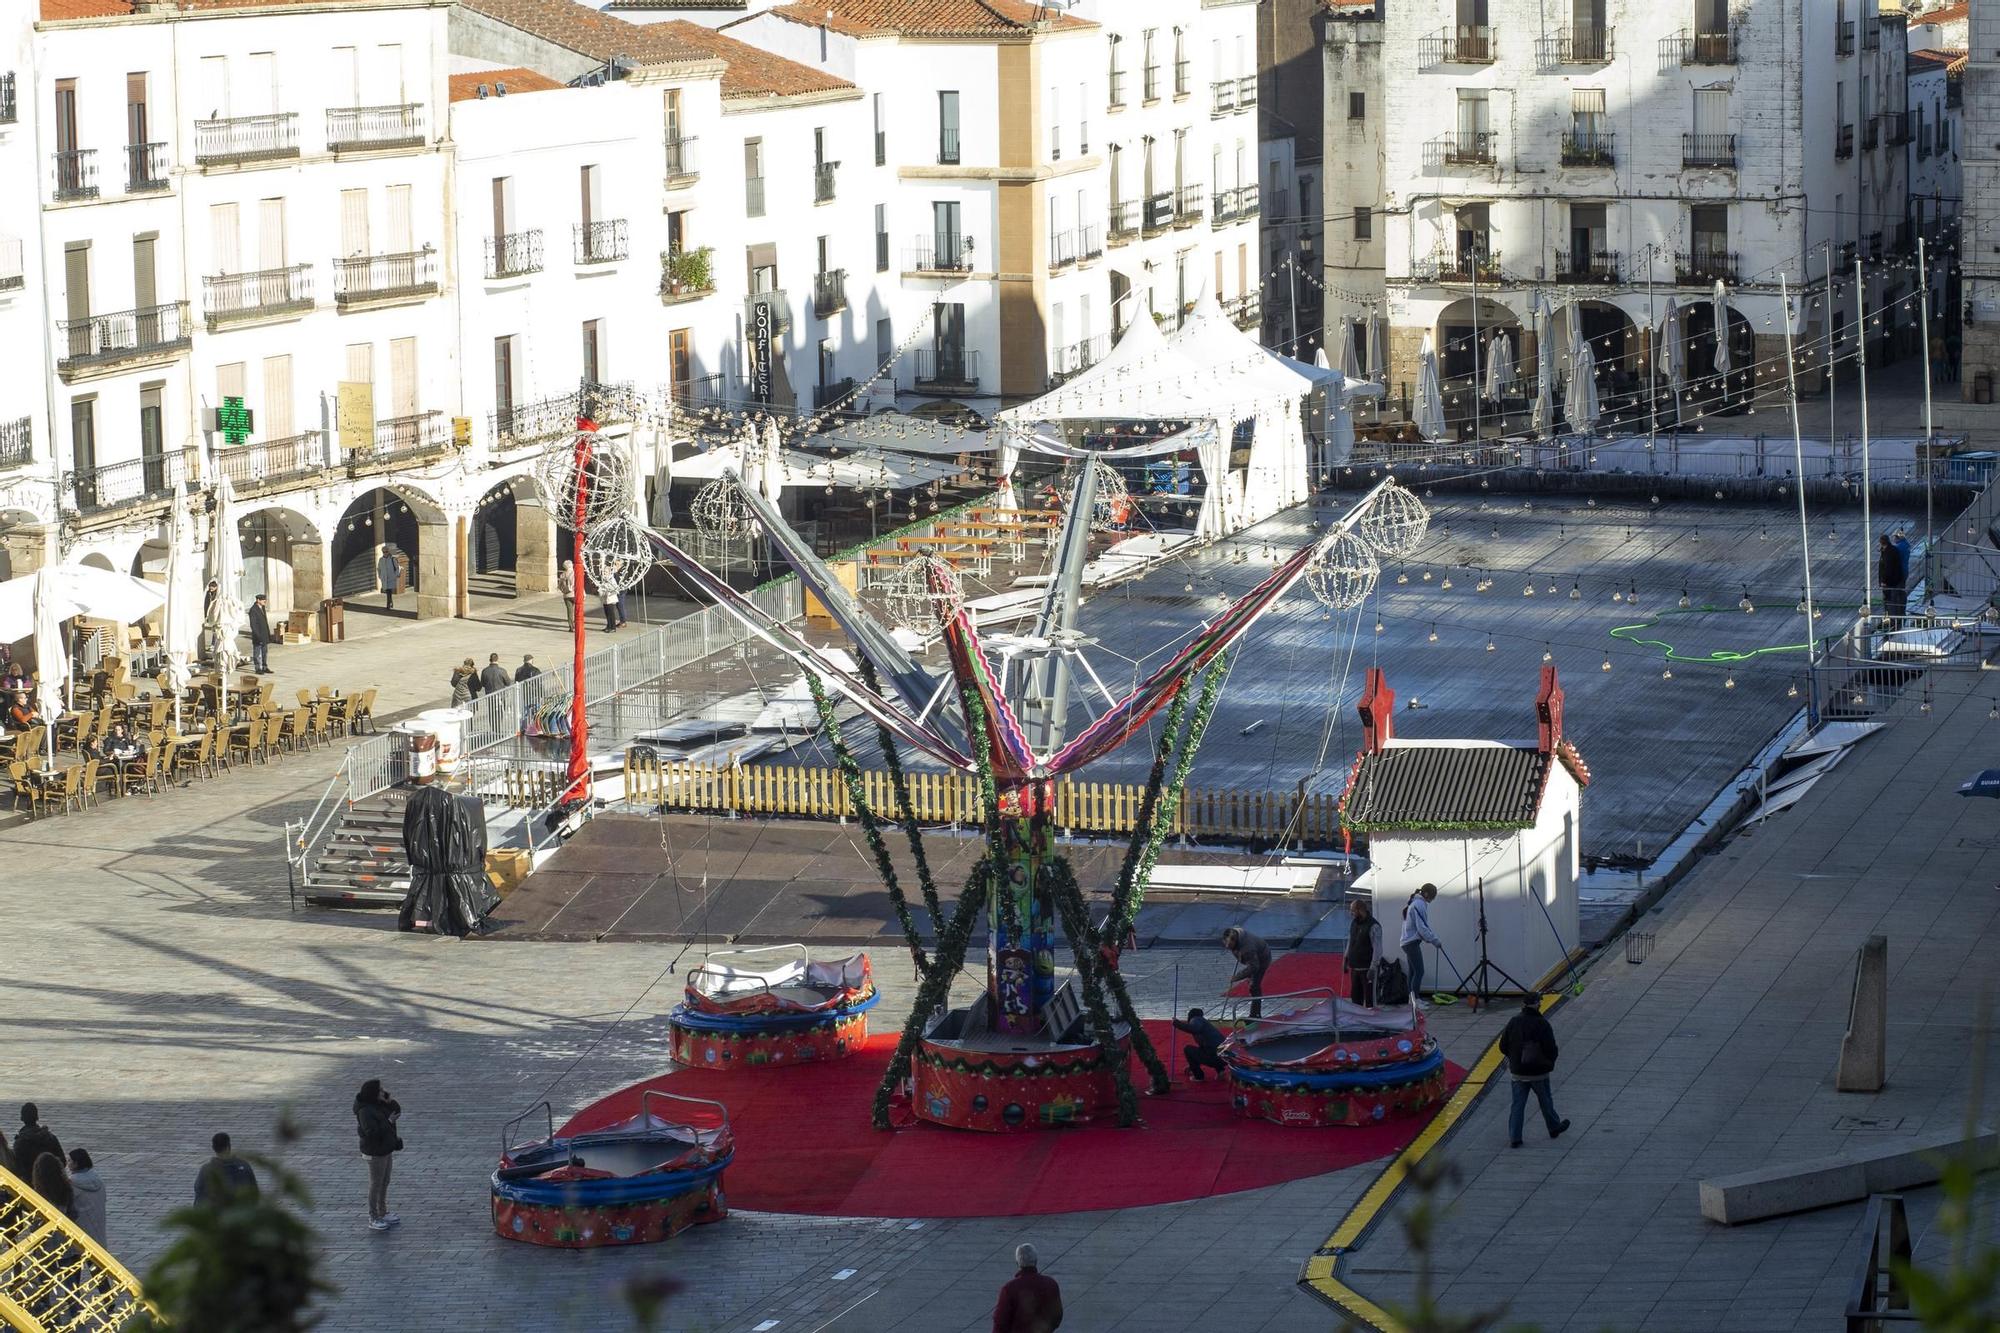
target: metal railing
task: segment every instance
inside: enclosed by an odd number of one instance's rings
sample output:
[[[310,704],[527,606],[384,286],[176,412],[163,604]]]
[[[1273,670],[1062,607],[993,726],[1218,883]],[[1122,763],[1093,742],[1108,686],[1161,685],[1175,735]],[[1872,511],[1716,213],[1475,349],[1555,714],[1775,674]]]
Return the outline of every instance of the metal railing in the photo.
[[[917,385],[930,385],[959,387],[976,386],[979,381],[979,354],[977,350],[958,347],[918,349],[915,378]]]
[[[1084,339],[1053,351],[1050,360],[1050,387],[1055,387],[1092,366],[1108,351],[1108,339],[1101,336]]]
[[[713,252],[711,247],[700,247],[693,250],[666,251],[661,257],[660,293],[664,299],[673,301],[694,299],[714,291],[713,266]]]
[[[699,174],[695,158],[696,135],[665,140],[665,181],[670,186],[682,185],[697,179]]]
[[[87,514],[170,497],[176,483],[188,485],[192,473],[187,451],[173,450],[63,474],[62,491],[77,512]]]
[[[0,75],[0,124],[11,124],[17,121],[16,73],[9,71]]]
[[[726,373],[718,371],[708,375],[673,381],[669,387],[673,401],[683,407],[717,406],[730,404],[733,397]]]
[[[1844,1312],[1844,1333],[1883,1333],[1883,1324],[1921,1324],[1920,1316],[1910,1308],[1910,1297],[1902,1276],[1912,1259],[1912,1242],[1902,1194],[1874,1194],[1869,1197],[1862,1228],[1865,1244]]]
[[[1102,229],[1096,224],[1085,224],[1077,227],[1077,257],[1080,264],[1099,258],[1103,252]]]
[[[1495,60],[1492,27],[1485,25],[1461,25],[1454,28],[1447,28],[1419,40],[1419,65],[1428,67],[1446,64],[1488,64]]]
[[[1497,132],[1489,130],[1452,131],[1425,143],[1426,166],[1431,169],[1445,165],[1468,165],[1489,164],[1494,161],[1494,151]]]
[[[440,452],[449,447],[451,439],[450,423],[441,410],[433,410],[378,420],[375,424],[374,439],[374,456],[378,459],[396,458]]]
[[[1572,130],[1562,133],[1560,151],[1562,164],[1568,166],[1608,166],[1614,163],[1615,133],[1606,131],[1582,131]]]
[[[575,431],[578,416],[586,414],[585,392],[580,391],[556,395],[526,403],[499,408],[489,415],[489,425],[496,447],[542,443],[569,435]],[[630,386],[605,386],[611,392],[595,395],[588,406],[599,414],[594,418],[604,425],[625,418],[604,410],[594,399],[601,396],[616,406],[620,396],[618,389],[631,390]]]
[[[1194,225],[1201,220],[1206,203],[1206,195],[1204,186],[1196,184],[1179,186],[1175,192],[1174,209],[1174,225],[1181,227]]]
[[[1108,89],[1107,106],[1111,109],[1121,109],[1126,105],[1124,93],[1124,71],[1113,69],[1108,72]]]
[[[96,150],[91,149],[56,150],[53,155],[54,178],[53,183],[53,198],[58,201],[98,198]]]
[[[819,317],[824,318],[846,308],[848,303],[847,290],[847,273],[845,269],[834,269],[815,274],[813,281],[813,299],[815,312]]]
[[[961,141],[959,128],[940,126],[937,162],[942,165],[955,165],[961,162]]]
[[[906,268],[915,272],[963,272],[971,269],[972,242],[970,238],[954,233],[919,235],[906,251]]]
[[[1150,195],[1143,202],[1143,231],[1155,232],[1172,226],[1174,215],[1174,196],[1171,190]]]
[[[1880,18],[1874,14],[1868,14],[1862,18],[1862,49],[1867,50],[1877,50],[1880,46]]]
[[[1837,128],[1835,152],[1836,158],[1843,159],[1851,157],[1854,151],[1855,135],[1854,125],[1842,123]]]
[[[13,467],[31,461],[33,454],[33,442],[32,417],[23,416],[12,421],[0,422],[0,467]]]
[[[1160,66],[1156,64],[1150,64],[1143,67],[1142,96],[1144,102],[1151,102],[1157,100],[1159,96]]]
[[[814,203],[823,203],[832,201],[836,195],[836,178],[839,162],[830,161],[817,163],[814,169]]]
[[[1573,64],[1583,65],[1608,63],[1616,56],[1612,27],[1603,25],[1572,25],[1560,28],[1555,34],[1537,39],[1538,63],[1544,67]]]
[[[873,141],[875,165],[879,167],[886,165],[887,154],[886,149],[886,130],[877,128],[873,133]]]
[[[1111,204],[1109,209],[1108,230],[1110,242],[1118,245],[1128,240],[1139,231],[1140,205],[1138,201],[1133,200]]]
[[[1881,113],[1875,120],[1880,125],[1884,142],[1891,146],[1901,146],[1909,144],[1913,136],[1911,127],[1912,117],[1910,111],[1906,110]]]
[[[312,477],[329,464],[326,439],[320,431],[308,431],[279,439],[215,449],[215,459],[218,470],[230,478],[239,493]]]
[[[1074,264],[1077,258],[1077,240],[1074,228],[1051,233],[1049,239],[1048,266],[1051,272]]]
[[[1250,291],[1223,301],[1220,308],[1239,328],[1248,329],[1258,326],[1262,321],[1261,291]]]
[[[129,144],[125,150],[127,167],[126,180],[126,193],[139,193],[166,189],[170,185],[165,142]]]
[[[434,250],[428,245],[417,251],[337,258],[333,262],[335,304],[341,306],[362,302],[435,293],[438,289],[434,266]]]
[[[378,106],[327,108],[326,114],[326,139],[329,150],[336,152],[364,149],[384,149],[421,146],[425,141],[423,104],[415,103]]]
[[[222,165],[299,156],[297,113],[288,112],[195,121],[196,137],[195,161],[200,165]]]
[[[750,217],[761,217],[765,215],[766,207],[765,177],[761,176],[750,176],[745,178],[745,197],[746,215]]]
[[[1616,284],[1620,279],[1620,253],[1605,250],[1575,251],[1560,248],[1555,251],[1555,279],[1560,282],[1604,284]]]
[[[1239,109],[1247,109],[1257,105],[1259,98],[1258,84],[1255,76],[1242,76],[1238,81],[1236,104]]]
[[[0,237],[0,292],[16,291],[25,288],[24,243],[19,237]]]
[[[1232,114],[1236,109],[1236,79],[1215,79],[1211,83],[1211,114],[1217,116]]]
[[[1872,150],[1877,147],[1880,138],[1879,129],[1879,120],[1873,116],[1862,122],[1862,146],[1864,150]]]
[[[1737,164],[1737,136],[1733,134],[1705,134],[1683,133],[1683,167],[1734,168]]]
[[[1187,96],[1191,90],[1191,61],[1187,59],[1178,59],[1173,62],[1174,72],[1174,92],[1177,97]]]
[[[1737,61],[1735,37],[1731,32],[1692,32],[1683,31],[1660,39],[1658,51],[1659,63],[1662,69],[1685,66],[1734,65]]]
[[[1482,241],[1472,245],[1436,251],[1429,259],[1413,264],[1412,276],[1419,281],[1448,282],[1486,281],[1497,282],[1501,279],[1500,252],[1490,248]]]
[[[299,264],[286,267],[203,277],[203,300],[205,315],[211,325],[226,321],[255,318],[307,310],[314,305],[310,264]]]
[[[1694,250],[1677,252],[1675,258],[1676,281],[1683,285],[1708,283],[1715,280],[1736,281],[1739,255],[1722,249],[1697,246]]]
[[[851,377],[844,377],[833,382],[815,385],[813,391],[813,401],[815,410],[821,410],[837,404],[843,404],[853,395],[855,388],[855,380]]]
[[[543,270],[543,231],[536,229],[530,231],[506,233],[487,237],[485,274],[488,280],[530,274]]]
[[[1836,57],[1841,58],[1852,56],[1855,50],[1855,38],[1856,22],[1852,19],[1837,21],[1835,25]]]
[[[187,302],[180,301],[91,316],[84,319],[58,321],[59,345],[68,352],[58,362],[58,369],[65,372],[88,366],[106,364],[120,360],[186,350],[190,344]]]
[[[573,238],[574,262],[581,265],[623,261],[628,255],[627,221],[623,218],[574,223]]]

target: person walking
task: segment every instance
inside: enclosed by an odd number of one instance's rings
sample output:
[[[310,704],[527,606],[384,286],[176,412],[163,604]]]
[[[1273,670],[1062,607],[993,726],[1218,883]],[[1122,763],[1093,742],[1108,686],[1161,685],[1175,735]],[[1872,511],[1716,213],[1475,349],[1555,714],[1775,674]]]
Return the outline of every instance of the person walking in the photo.
[[[1039,1271],[1037,1251],[1032,1244],[1022,1243],[1015,1248],[1017,1272],[1001,1289],[993,1314],[992,1333],[1053,1333],[1063,1324],[1063,1309],[1059,1284]]]
[[[360,1152],[368,1164],[369,1187],[368,1196],[369,1225],[372,1230],[385,1231],[399,1224],[401,1219],[389,1210],[387,1201],[394,1153],[404,1148],[398,1130],[401,1106],[378,1079],[369,1079],[361,1087],[354,1100],[353,1109],[357,1124]]]
[[[514,672],[513,679],[517,684],[540,674],[540,669],[534,665],[532,655],[523,655],[522,663]]]
[[[253,668],[260,675],[271,674],[268,658],[272,635],[266,594],[260,593],[255,596],[248,612],[249,635],[251,640]]]
[[[90,1154],[85,1149],[75,1148],[68,1152],[68,1179],[73,1195],[74,1217],[81,1229],[100,1246],[108,1246],[107,1198],[103,1180],[96,1171]]]
[[[394,595],[398,590],[401,579],[401,567],[395,556],[395,548],[391,545],[385,545],[376,565],[376,574],[379,587],[385,597],[385,610],[394,611]]]
[[[1540,1010],[1541,996],[1531,992],[1524,997],[1522,1010],[1509,1020],[1499,1040],[1499,1049],[1507,1061],[1513,1081],[1508,1126],[1510,1148],[1521,1148],[1525,1106],[1530,1090],[1535,1094],[1551,1140],[1557,1138],[1571,1126],[1567,1119],[1559,1119],[1552,1100],[1550,1080],[1559,1051],[1552,1027]]]
[[[213,1155],[198,1172],[194,1193],[196,1204],[217,1207],[229,1202],[254,1200],[260,1197],[260,1187],[254,1170],[250,1164],[234,1154],[230,1134],[218,1131],[212,1136],[211,1144]]]
[[[1345,958],[1349,981],[1349,998],[1354,1004],[1375,1008],[1375,968],[1383,953],[1381,928],[1371,913],[1367,900],[1357,897],[1350,901],[1348,935]]]
[[[1423,943],[1441,948],[1441,942],[1430,923],[1428,910],[1438,893],[1435,883],[1424,883],[1408,900],[1402,912],[1403,922],[1400,941],[1408,970],[1411,1002],[1420,1010],[1428,1011],[1430,1005],[1420,998],[1424,974]]]
[[[600,599],[605,621],[605,628],[607,632],[616,630],[622,622],[618,619],[618,595],[615,590],[607,587],[600,587]]]
[[[472,659],[468,658],[453,670],[450,677],[450,701],[455,706],[462,706],[471,702],[477,685],[477,678]]]
[[[498,652],[489,654],[489,663],[480,674],[481,692],[489,694],[504,690],[512,683],[512,679],[504,667],[500,665]]]
[[[1219,1078],[1226,1068],[1219,1055],[1219,1048],[1224,1040],[1224,1034],[1205,1018],[1203,1009],[1197,1007],[1189,1009],[1186,1020],[1172,1020],[1172,1027],[1195,1038],[1194,1042],[1183,1048],[1190,1075],[1195,1082],[1205,1081],[1204,1068],[1214,1068]]]
[[[1904,557],[1889,533],[1883,533],[1878,540],[1877,565],[1877,581],[1882,590],[1884,615],[1888,617],[1902,617],[1907,611],[1907,569]]]
[[[1271,952],[1268,944],[1260,937],[1240,927],[1232,926],[1223,931],[1222,943],[1240,965],[1229,981],[1231,986],[1240,981],[1248,981],[1248,993],[1251,998],[1250,1018],[1261,1018],[1261,1001],[1263,979],[1271,964]]]
[[[30,1101],[20,1107],[21,1126],[16,1135],[13,1150],[14,1173],[25,1181],[29,1178],[39,1158],[44,1154],[53,1156],[59,1165],[64,1159],[63,1150],[56,1136],[40,1123],[38,1106]]]

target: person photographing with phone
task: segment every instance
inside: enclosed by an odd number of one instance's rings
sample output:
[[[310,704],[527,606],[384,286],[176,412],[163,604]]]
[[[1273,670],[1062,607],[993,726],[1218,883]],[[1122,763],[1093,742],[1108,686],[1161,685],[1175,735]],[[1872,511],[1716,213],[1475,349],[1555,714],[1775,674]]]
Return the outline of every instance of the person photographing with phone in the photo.
[[[400,1218],[388,1210],[387,1197],[394,1154],[405,1146],[397,1130],[401,1106],[377,1078],[364,1082],[354,1100],[353,1108],[357,1124],[360,1152],[368,1164],[369,1183],[368,1206],[370,1229],[385,1232],[400,1223]]]

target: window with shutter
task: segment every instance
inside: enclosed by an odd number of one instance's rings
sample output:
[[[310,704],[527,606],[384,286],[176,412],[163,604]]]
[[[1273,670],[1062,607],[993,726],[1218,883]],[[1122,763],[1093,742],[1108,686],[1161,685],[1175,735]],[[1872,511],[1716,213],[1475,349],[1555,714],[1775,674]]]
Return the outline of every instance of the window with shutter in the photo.
[[[409,253],[417,248],[413,234],[413,186],[406,184],[388,186],[388,218],[389,232],[387,249],[392,253]]]
[[[239,207],[236,203],[211,204],[210,216],[212,272],[215,276],[241,272],[239,253],[240,233]]]
[[[266,440],[290,438],[294,433],[291,359],[289,355],[264,358],[263,364],[263,394],[257,418],[259,437]]]
[[[286,266],[285,203],[283,198],[261,200],[260,207],[259,263],[262,270],[279,269]]]
[[[1698,136],[1723,135],[1729,133],[1729,91],[1723,88],[1694,90],[1693,98],[1694,133]]]
[[[345,350],[346,381],[373,385],[374,377],[373,348],[372,343],[348,344]]]
[[[368,193],[365,188],[344,189],[341,193],[341,243],[343,255],[349,259],[369,254],[369,230]]]
[[[415,338],[400,338],[390,340],[391,366],[391,393],[392,415],[398,417],[410,417],[418,414],[417,369],[417,343]]]
[[[244,362],[219,364],[216,369],[218,404],[230,398],[242,399],[246,397],[246,370]]]

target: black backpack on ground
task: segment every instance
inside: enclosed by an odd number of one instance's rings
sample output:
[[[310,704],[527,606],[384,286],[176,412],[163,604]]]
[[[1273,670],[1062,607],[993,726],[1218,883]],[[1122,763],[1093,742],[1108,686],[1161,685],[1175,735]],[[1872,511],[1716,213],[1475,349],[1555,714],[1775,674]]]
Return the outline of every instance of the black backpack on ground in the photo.
[[[1401,962],[1385,960],[1378,965],[1375,989],[1375,1000],[1378,1007],[1396,1006],[1408,1003],[1410,996],[1408,977]]]

